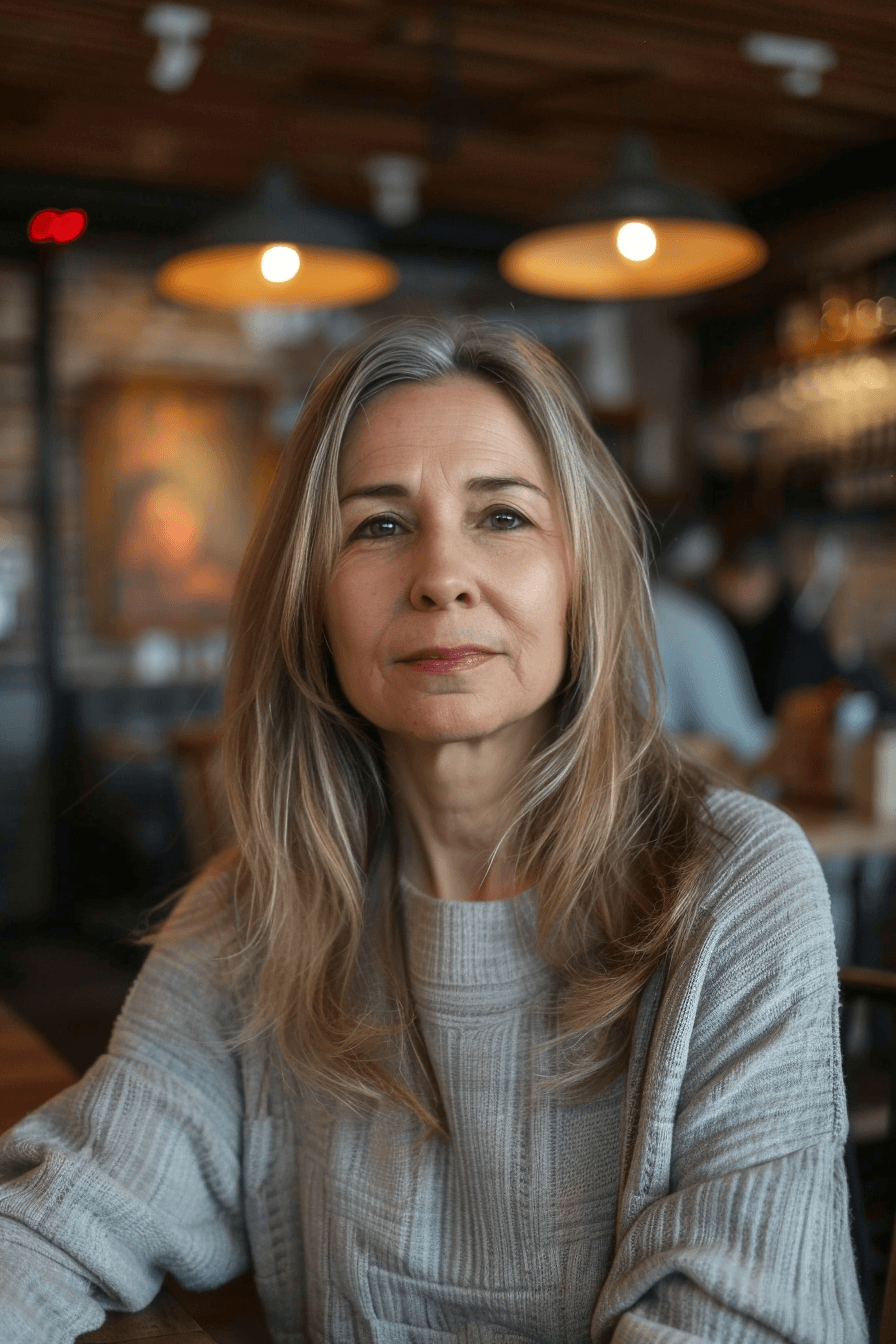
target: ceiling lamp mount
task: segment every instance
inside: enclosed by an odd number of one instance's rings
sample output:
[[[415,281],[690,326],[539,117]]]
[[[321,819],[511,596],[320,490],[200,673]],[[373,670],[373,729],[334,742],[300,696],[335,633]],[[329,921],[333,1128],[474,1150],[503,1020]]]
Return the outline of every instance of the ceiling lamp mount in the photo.
[[[147,73],[148,82],[159,91],[171,93],[182,91],[190,85],[204,54],[198,41],[208,34],[211,24],[210,10],[190,4],[158,3],[150,6],[144,14],[143,30],[158,39],[159,46]]]
[[[384,153],[369,156],[363,163],[363,172],[372,189],[372,207],[379,220],[389,228],[404,228],[417,221],[421,213],[419,189],[429,170],[426,161],[418,156],[395,153]]]
[[[372,302],[393,290],[401,278],[395,265],[371,250],[365,230],[347,213],[312,201],[300,190],[289,167],[281,163],[262,168],[254,191],[246,204],[222,216],[195,236],[188,249],[162,266],[156,277],[156,287],[162,295],[192,306],[226,309],[273,307],[332,308]]]
[[[813,97],[822,90],[822,76],[838,66],[838,52],[828,43],[813,39],[761,32],[748,34],[740,46],[747,59],[753,63],[779,69],[781,87],[794,97]]]
[[[611,174],[597,187],[578,196],[564,208],[554,226],[529,234],[511,244],[498,260],[502,276],[517,287],[539,294],[581,300],[610,300],[665,297],[688,294],[728,284],[760,269],[769,252],[762,238],[746,226],[732,207],[705,191],[658,175],[650,140],[636,132],[626,132],[618,140]]]

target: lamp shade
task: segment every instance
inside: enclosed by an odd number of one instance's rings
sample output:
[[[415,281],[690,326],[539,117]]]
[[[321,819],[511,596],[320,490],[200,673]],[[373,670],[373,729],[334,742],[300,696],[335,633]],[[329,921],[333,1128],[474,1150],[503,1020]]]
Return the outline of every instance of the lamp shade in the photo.
[[[613,172],[601,185],[569,202],[554,226],[528,234],[506,247],[498,262],[503,277],[521,289],[555,297],[598,300],[662,297],[696,292],[730,283],[760,269],[768,255],[767,244],[723,201],[691,186],[662,178],[657,172],[650,142],[641,134],[627,133],[618,141]]]
[[[156,286],[161,294],[192,306],[232,309],[263,306],[336,307],[370,302],[390,292],[400,281],[400,272],[390,261],[370,250],[368,237],[352,218],[338,210],[312,202],[300,191],[288,166],[277,164],[262,169],[254,192],[246,204],[218,218],[194,237],[187,249],[164,264],[156,274]]]

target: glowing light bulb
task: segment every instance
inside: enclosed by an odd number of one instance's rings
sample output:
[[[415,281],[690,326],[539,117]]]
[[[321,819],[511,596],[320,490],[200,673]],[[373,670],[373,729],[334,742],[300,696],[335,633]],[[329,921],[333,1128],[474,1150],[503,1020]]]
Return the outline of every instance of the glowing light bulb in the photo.
[[[273,283],[283,283],[293,278],[299,270],[300,264],[300,257],[298,252],[293,246],[277,245],[266,249],[262,256],[260,266],[264,278]]]
[[[622,256],[633,262],[643,262],[655,254],[657,246],[656,235],[650,226],[642,222],[630,221],[621,226],[616,235],[616,246]]]

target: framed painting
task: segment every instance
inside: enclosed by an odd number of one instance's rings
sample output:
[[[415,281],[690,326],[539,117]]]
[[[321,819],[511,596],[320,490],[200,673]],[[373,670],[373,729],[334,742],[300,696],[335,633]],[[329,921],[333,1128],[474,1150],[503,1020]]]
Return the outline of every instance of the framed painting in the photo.
[[[269,397],[262,387],[162,375],[144,374],[98,381],[89,388],[82,405],[81,436],[84,482],[86,558],[91,612],[96,633],[113,637],[128,637],[156,627],[191,636],[222,627],[226,622],[238,569],[265,487],[271,479],[271,451],[262,432]]]

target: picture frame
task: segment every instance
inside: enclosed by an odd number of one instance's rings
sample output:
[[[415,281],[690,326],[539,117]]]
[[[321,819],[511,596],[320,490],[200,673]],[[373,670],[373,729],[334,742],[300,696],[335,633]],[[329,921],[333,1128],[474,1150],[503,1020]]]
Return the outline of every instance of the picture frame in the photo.
[[[260,385],[173,374],[148,372],[97,379],[86,389],[80,409],[86,569],[91,620],[95,633],[112,638],[131,638],[151,629],[164,629],[183,636],[201,635],[225,626],[240,562],[278,455],[264,433],[270,394]]]

